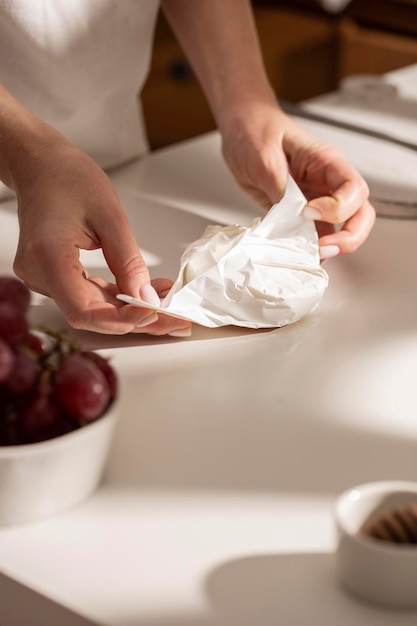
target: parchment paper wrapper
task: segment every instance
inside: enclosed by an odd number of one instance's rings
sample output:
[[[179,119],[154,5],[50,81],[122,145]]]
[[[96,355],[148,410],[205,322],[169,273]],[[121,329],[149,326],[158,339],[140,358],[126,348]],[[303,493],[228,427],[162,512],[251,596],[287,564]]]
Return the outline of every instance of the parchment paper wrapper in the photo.
[[[293,179],[289,178],[285,194],[282,200],[271,208],[264,218],[256,218],[250,226],[208,226],[198,240],[187,247],[181,258],[179,274],[169,293],[158,308],[139,299],[121,294],[117,297],[127,303],[192,321],[207,327],[230,325],[252,328],[280,327],[295,322],[316,308],[320,301],[328,284],[328,275],[320,265],[318,239],[314,222],[301,215],[307,201]]]

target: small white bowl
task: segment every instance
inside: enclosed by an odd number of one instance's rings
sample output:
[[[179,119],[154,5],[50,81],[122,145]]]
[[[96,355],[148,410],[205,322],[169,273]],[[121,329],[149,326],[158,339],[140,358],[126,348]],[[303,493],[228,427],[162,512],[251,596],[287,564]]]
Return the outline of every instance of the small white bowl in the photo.
[[[92,494],[97,487],[103,475],[118,411],[116,402],[104,416],[81,428],[56,438],[37,443],[0,447],[0,525],[9,525],[37,521],[59,513],[76,505]]]
[[[338,576],[341,584],[349,591],[366,600],[387,607],[409,609],[417,609],[417,545],[386,542],[359,534],[360,530],[370,517],[417,501],[417,483],[405,481],[380,481],[354,487],[343,493],[337,500],[335,510],[335,519],[338,536],[338,544],[336,555]]]

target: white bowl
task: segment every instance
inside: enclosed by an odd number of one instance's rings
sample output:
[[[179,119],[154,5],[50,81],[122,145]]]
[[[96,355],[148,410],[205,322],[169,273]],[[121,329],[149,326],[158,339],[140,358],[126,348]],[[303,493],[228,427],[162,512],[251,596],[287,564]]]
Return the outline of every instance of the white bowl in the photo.
[[[86,426],[56,438],[37,443],[0,447],[0,525],[7,525],[37,521],[61,512],[83,501],[96,489],[102,477],[106,462],[118,411],[115,403],[106,414]]]
[[[359,532],[363,525],[370,517],[417,501],[417,483],[405,481],[380,481],[354,487],[343,493],[337,500],[335,510],[335,519],[338,536],[338,545],[336,553],[338,577],[341,583],[347,590],[364,599],[387,607],[409,609],[417,608],[417,545],[388,542],[365,536]]]

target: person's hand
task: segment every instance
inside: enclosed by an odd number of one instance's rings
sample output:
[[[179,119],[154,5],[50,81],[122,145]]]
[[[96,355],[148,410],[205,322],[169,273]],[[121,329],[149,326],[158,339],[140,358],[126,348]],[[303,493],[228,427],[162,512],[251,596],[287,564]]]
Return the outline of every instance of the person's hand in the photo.
[[[254,101],[242,105],[237,112],[229,113],[220,126],[222,132],[224,157],[238,183],[260,204],[267,209],[280,200],[285,190],[288,172],[292,175],[308,200],[308,204],[304,211],[305,215],[316,220],[319,235],[320,255],[322,259],[355,251],[367,238],[375,222],[375,210],[368,201],[369,191],[364,179],[347,161],[338,149],[321,141],[302,128],[293,120],[283,113],[275,103]]]
[[[192,327],[189,322],[122,303],[114,297],[120,292],[143,299],[156,306],[173,283],[166,279],[157,279],[151,282],[146,265],[130,229],[127,217],[123,210],[118,197],[108,177],[92,159],[62,138],[54,138],[50,144],[27,156],[14,172],[14,187],[17,193],[20,228],[20,236],[13,270],[33,290],[53,298],[69,324],[75,328],[115,334],[134,332],[158,335],[167,334],[180,337],[189,335]],[[93,277],[89,277],[80,262],[79,255],[81,249],[92,250],[102,248],[108,266],[115,278],[117,285]]]

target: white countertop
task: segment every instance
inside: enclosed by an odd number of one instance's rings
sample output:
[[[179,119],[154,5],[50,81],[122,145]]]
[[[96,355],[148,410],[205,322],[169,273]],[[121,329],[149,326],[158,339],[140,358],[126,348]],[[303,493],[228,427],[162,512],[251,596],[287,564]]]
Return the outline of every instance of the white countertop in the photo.
[[[417,479],[417,287],[417,221],[379,218],[369,240],[356,254],[327,262],[330,285],[319,308],[298,323],[274,331],[194,328],[193,337],[183,340],[142,336],[111,337],[71,331],[78,340],[111,356],[120,375],[122,411],[104,483],[93,497],[77,508],[43,523],[0,529],[0,622],[2,626],[191,626],[302,626],[315,623],[325,626],[415,626],[416,612],[391,612],[358,602],[339,589],[334,574],[335,537],[331,514],[336,494],[355,484],[380,479]],[[254,204],[238,189],[221,161],[219,139],[215,133],[154,154],[111,175],[154,274],[176,277],[181,250],[210,223],[231,222],[249,223],[258,212]],[[14,202],[0,203],[0,272],[10,272],[18,232]],[[32,309],[32,318],[62,329],[64,323],[54,304],[39,297]],[[88,253],[84,259],[91,272],[106,273],[100,253]]]

